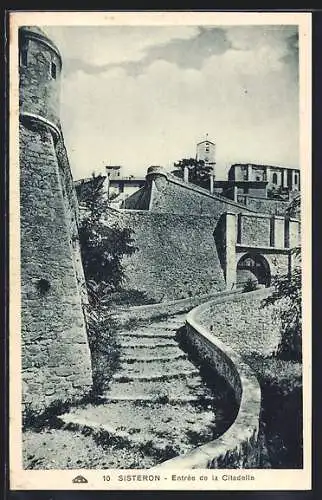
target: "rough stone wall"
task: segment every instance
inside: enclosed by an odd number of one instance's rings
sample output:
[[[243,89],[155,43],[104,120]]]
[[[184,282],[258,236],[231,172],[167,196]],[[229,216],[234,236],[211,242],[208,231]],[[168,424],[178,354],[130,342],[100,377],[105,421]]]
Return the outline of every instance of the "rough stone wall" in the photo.
[[[78,234],[79,220],[79,209],[77,197],[74,187],[73,180],[70,167],[66,148],[62,138],[62,136],[57,142],[55,146],[55,151],[58,163],[60,180],[65,208],[66,218],[66,223],[68,224],[70,237],[70,243],[73,255],[73,262],[75,269],[76,276],[83,304],[87,304],[88,300],[84,272],[82,263],[80,246]]]
[[[109,210],[107,224],[117,223],[122,227],[127,227],[134,230],[133,237],[139,250],[129,257],[124,257],[123,262],[125,268],[126,278],[125,287],[144,291],[152,298],[162,301],[180,299],[195,295],[201,295],[225,289],[224,277],[217,254],[213,235],[215,224],[212,217],[161,213],[155,213],[147,211],[117,211]]]
[[[149,208],[150,199],[151,195],[151,189],[147,186],[141,188],[137,191],[131,195],[125,200],[124,201],[122,205],[122,208],[129,209],[133,209],[148,210]]]
[[[191,183],[186,183],[169,174],[167,177],[155,175],[150,177],[142,191],[141,198],[137,193],[126,200],[126,208],[138,210],[149,210],[153,212],[163,213],[184,214],[197,216],[200,215],[211,215],[218,219],[223,212],[228,211],[236,213],[243,212],[252,212],[248,208],[229,199],[217,194],[212,195],[205,189],[199,187]],[[150,199],[150,203],[145,202],[148,196]],[[145,196],[142,195],[145,191]]]
[[[211,215],[218,219],[223,212],[228,211],[238,213],[245,211],[249,209],[230,200],[215,194],[211,195],[207,190],[198,187],[191,184],[185,184],[184,182],[171,178],[169,178],[163,189],[155,192],[149,209],[154,212],[159,212],[180,213],[198,215]]]
[[[240,216],[240,243],[244,245],[253,246],[263,246],[270,247],[270,226],[271,222],[269,216],[261,216],[263,215],[253,216],[255,215],[248,216],[244,214]]]
[[[261,307],[263,299],[273,292],[268,289],[261,290],[249,293],[245,293],[212,301],[207,310],[203,311],[198,317],[200,324],[205,327],[223,342],[231,347],[239,353],[248,355],[254,352],[260,353],[264,355],[272,353],[277,347],[280,337],[280,324],[278,319],[273,314],[273,306]]]
[[[56,54],[45,45],[29,39],[28,41],[27,66],[20,65],[19,71],[20,83],[20,97],[19,108],[21,113],[26,112],[35,114],[41,116],[59,126],[59,98],[60,90],[59,86],[60,72],[60,62]],[[54,61],[57,65],[57,74],[56,79],[51,78],[50,73],[50,63]]]
[[[268,199],[261,198],[244,195],[238,195],[237,200],[239,203],[244,204],[249,209],[253,211],[273,215],[281,215],[281,216],[285,215],[286,210],[289,205],[289,202],[280,200]]]
[[[20,125],[20,156],[21,236],[21,302],[23,403],[37,410],[42,410],[55,400],[65,400],[83,395],[91,387],[91,362],[72,247],[71,220],[75,220],[68,196],[66,184],[63,189],[61,178],[62,171],[58,163],[52,136],[47,130],[30,130]]]

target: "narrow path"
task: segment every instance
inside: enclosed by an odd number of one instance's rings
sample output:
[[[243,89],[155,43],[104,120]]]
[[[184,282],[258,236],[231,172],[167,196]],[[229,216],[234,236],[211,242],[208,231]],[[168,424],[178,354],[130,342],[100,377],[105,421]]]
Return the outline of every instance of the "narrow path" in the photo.
[[[113,439],[122,441],[120,447],[130,450],[139,450],[146,458],[140,467],[150,467],[172,457],[186,452],[194,447],[212,439],[216,428],[215,396],[202,380],[199,371],[180,348],[176,336],[178,329],[184,325],[186,314],[175,316],[163,321],[158,321],[145,326],[119,332],[118,339],[121,353],[120,368],[114,375],[110,388],[101,398],[101,405],[88,405],[84,408],[78,408],[65,415],[65,422],[78,423],[84,425],[103,427]],[[131,468],[131,452],[128,463],[125,453],[119,468]]]

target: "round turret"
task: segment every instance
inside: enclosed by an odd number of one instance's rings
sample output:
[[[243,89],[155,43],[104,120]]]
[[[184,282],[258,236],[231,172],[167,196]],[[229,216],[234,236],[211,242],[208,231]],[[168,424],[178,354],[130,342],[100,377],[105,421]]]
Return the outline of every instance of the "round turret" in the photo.
[[[19,29],[19,71],[20,85],[19,89],[20,105],[20,115],[22,120],[26,120],[37,121],[55,129],[60,127],[59,111],[60,87],[60,80],[62,63],[60,54],[58,49],[42,30],[37,27],[24,26]]]

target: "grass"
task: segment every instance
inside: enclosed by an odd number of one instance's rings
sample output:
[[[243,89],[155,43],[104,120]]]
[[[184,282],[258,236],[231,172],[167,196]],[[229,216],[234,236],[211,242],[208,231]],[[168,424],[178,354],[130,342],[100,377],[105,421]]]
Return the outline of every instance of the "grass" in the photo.
[[[272,356],[262,356],[258,354],[254,354],[244,357],[255,372],[260,383],[262,394],[261,428],[264,435],[268,458],[272,468],[292,468],[301,468],[303,464],[303,453],[302,430],[303,426],[302,403],[302,365],[298,362],[281,360]]]
[[[113,292],[108,295],[104,298],[104,306],[129,306],[129,307],[145,305],[155,304],[156,300],[150,297],[144,292],[134,289],[120,289]]]

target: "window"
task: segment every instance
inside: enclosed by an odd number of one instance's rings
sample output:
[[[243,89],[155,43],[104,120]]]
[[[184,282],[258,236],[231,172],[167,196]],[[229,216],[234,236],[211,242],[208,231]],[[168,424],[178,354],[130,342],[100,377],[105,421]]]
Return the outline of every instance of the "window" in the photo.
[[[256,176],[256,181],[260,181],[261,179],[259,175]]]
[[[298,174],[295,174],[294,177],[294,182],[297,186],[298,182]]]
[[[273,184],[277,184],[277,173],[273,173],[272,180]]]
[[[51,77],[54,79],[56,79],[57,73],[57,67],[55,63],[56,62],[51,62]]]

